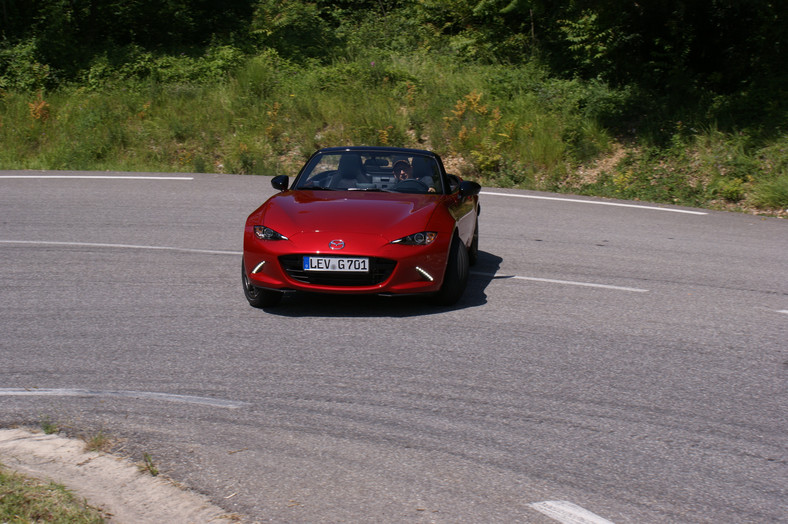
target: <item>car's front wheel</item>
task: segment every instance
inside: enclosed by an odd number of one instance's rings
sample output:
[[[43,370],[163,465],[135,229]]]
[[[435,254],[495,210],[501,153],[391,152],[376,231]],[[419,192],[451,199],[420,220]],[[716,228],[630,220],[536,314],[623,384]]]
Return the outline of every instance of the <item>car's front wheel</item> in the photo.
[[[433,302],[442,306],[449,306],[455,304],[462,295],[467,285],[469,273],[469,258],[467,249],[456,234],[452,242],[448,258],[446,271],[443,283],[437,294],[433,296]]]
[[[263,308],[276,306],[280,301],[283,294],[280,292],[259,288],[252,285],[247,275],[243,261],[242,262],[242,281],[244,293],[247,300],[252,307],[259,308]]]
[[[468,251],[469,263],[472,267],[476,264],[478,260],[478,250],[479,234],[478,217],[475,222],[475,226],[471,244]]]

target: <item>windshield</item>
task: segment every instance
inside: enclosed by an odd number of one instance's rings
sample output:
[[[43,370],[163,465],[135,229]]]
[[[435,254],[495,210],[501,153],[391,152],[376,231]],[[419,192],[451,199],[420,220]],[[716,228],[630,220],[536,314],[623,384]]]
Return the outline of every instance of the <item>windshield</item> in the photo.
[[[443,183],[439,164],[434,157],[409,153],[395,152],[337,151],[318,154],[313,157],[298,178],[296,189],[350,190],[383,191],[410,193],[443,193]]]

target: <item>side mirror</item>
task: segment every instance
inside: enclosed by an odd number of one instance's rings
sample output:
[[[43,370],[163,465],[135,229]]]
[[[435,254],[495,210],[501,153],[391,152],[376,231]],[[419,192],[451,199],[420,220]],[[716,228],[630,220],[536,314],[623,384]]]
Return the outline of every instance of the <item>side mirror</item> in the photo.
[[[481,187],[478,183],[471,181],[464,181],[460,183],[459,190],[459,194],[461,198],[466,198],[472,196],[478,195],[480,193]]]
[[[284,175],[280,175],[274,177],[271,181],[273,188],[280,191],[284,191],[288,189],[289,180],[288,176]]]

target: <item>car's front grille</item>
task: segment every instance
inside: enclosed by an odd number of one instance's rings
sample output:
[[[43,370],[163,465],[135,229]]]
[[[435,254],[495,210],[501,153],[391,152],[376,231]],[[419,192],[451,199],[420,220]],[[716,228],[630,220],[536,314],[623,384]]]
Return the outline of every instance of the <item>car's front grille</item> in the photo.
[[[345,287],[355,287],[374,286],[380,284],[389,278],[396,265],[396,261],[388,259],[369,257],[369,272],[313,271],[304,271],[303,266],[303,256],[310,256],[306,254],[298,254],[279,256],[279,262],[290,278],[296,281],[315,285]]]

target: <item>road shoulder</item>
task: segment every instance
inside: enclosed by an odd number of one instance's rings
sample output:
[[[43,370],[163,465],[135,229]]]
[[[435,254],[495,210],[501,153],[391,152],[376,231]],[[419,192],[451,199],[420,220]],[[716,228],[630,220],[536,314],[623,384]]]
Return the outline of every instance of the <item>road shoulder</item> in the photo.
[[[145,523],[239,522],[239,517],[227,513],[200,494],[180,488],[170,480],[141,472],[138,466],[124,459],[105,453],[85,451],[85,443],[81,440],[52,434],[48,435],[18,428],[0,430],[0,462],[9,469],[25,475],[53,481],[63,485],[93,506],[98,507],[111,516],[108,522],[121,523]]]

